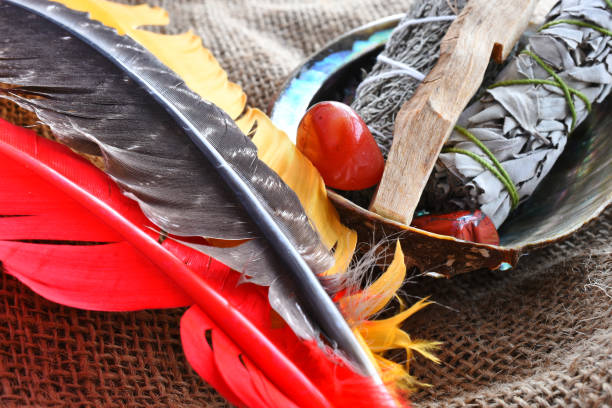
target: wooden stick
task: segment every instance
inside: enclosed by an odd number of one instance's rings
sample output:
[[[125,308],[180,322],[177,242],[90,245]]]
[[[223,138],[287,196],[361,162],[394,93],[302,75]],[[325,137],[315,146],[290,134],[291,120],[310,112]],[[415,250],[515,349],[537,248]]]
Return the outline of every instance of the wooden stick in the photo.
[[[386,164],[382,179],[370,208],[374,212],[385,217],[409,225],[426,183],[444,143],[452,131],[459,116],[479,87],[491,56],[497,62],[503,62],[527,26],[535,4],[536,0],[471,0],[451,26],[442,41],[440,57],[436,65],[416,91],[413,97],[403,105],[396,118],[393,142]]]

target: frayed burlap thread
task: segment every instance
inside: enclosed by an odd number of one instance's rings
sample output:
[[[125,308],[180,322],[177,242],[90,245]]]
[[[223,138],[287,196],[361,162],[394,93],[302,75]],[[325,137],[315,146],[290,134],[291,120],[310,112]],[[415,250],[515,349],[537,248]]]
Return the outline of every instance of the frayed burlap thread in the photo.
[[[415,376],[434,385],[413,395],[414,407],[612,407],[612,261],[610,241],[612,209],[570,239],[524,256],[516,269],[506,272],[477,272],[446,280],[423,278],[404,288],[408,301],[430,294],[437,304],[409,319],[406,329],[415,338],[437,339],[445,343],[439,354],[443,364],[437,366],[421,359],[412,364]],[[0,285],[0,407],[193,407],[227,408],[228,404],[195,374],[186,361],[180,345],[179,322],[183,309],[119,313],[88,312],[56,305],[37,296],[13,278],[1,272]],[[332,0],[328,1],[278,0],[171,0],[154,2],[167,8],[176,21],[171,29],[192,28],[204,39],[232,79],[244,85],[253,105],[265,108],[286,76],[304,57],[340,33],[376,18],[406,10],[411,2],[376,0]],[[22,125],[34,125],[37,119],[6,105],[0,105],[0,115]]]

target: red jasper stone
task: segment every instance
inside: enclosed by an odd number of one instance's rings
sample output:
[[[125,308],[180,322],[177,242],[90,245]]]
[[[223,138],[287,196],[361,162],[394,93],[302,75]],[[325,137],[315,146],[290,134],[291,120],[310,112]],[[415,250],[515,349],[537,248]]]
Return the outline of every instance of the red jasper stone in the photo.
[[[303,118],[299,125],[297,135],[297,147],[313,164],[319,171],[326,185],[330,187],[342,190],[359,190],[374,186],[380,181],[384,168],[384,160],[379,148],[367,126],[359,116],[347,105],[337,102],[321,102],[310,108]]]
[[[414,227],[442,235],[452,236],[459,239],[486,244],[499,245],[499,236],[493,222],[480,210],[474,211],[460,211],[444,214],[434,214],[426,215],[413,219],[412,224]]]

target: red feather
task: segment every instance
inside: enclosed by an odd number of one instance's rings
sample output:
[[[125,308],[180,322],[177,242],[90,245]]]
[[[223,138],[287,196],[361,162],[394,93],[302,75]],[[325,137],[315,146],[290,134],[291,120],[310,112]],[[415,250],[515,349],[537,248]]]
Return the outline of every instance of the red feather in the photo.
[[[34,133],[1,121],[0,126],[0,171],[2,175],[0,194],[0,257],[6,270],[46,298],[70,306],[93,310],[122,311],[150,308],[175,307],[192,304],[191,300],[157,267],[110,226],[110,218],[105,222],[64,191],[74,183],[74,189],[80,188],[83,193],[98,197],[106,206],[109,212],[114,211],[134,226],[139,225],[142,231],[150,225],[136,204],[124,196],[113,182],[103,173],[62,145],[39,137]],[[211,268],[228,268],[215,262]]]
[[[207,382],[212,386],[232,404],[238,406],[245,406],[244,402],[237,396],[233,392],[223,378],[216,365],[212,347],[212,342],[205,341],[209,329],[205,326],[209,321],[201,310],[196,307],[192,307],[182,316],[180,325],[182,345],[187,359],[194,370]]]
[[[283,408],[281,407],[293,408],[295,404],[285,397],[250,361],[241,351],[199,308],[194,306],[186,312],[181,321],[181,332],[185,353],[192,366],[197,372],[211,384],[216,383],[230,391],[231,399],[241,400],[241,405],[257,408],[274,407]],[[209,348],[210,356],[202,357],[201,348]],[[202,347],[205,342],[207,347]],[[205,371],[201,371],[203,366]]]
[[[370,380],[355,373],[345,363],[322,351],[318,344],[299,340],[287,325],[276,326],[270,322],[274,319],[274,313],[267,300],[267,288],[246,284],[238,285],[240,277],[234,273],[225,275],[220,273],[210,277],[211,285],[242,313],[251,317],[251,322],[304,373],[308,373],[308,377],[317,389],[326,397],[333,407],[367,408],[372,407],[396,407],[400,404],[392,398],[384,387],[373,384]],[[244,377],[234,378],[237,374],[232,365],[227,363],[227,354],[241,355],[242,349],[233,345],[227,345],[223,333],[218,336],[219,330],[200,309],[193,307],[183,317],[181,323],[181,335],[186,356],[194,369],[211,384],[222,382],[224,386],[233,390],[227,400],[255,383],[259,393],[265,395],[264,399],[270,407],[277,406],[281,407],[290,406],[283,402],[284,395],[258,371],[253,371],[251,360],[243,357],[240,367]],[[221,352],[223,356],[216,356],[214,362],[199,351],[204,347],[209,352]],[[224,348],[214,349],[219,337],[222,337]],[[244,384],[247,371],[250,383]],[[318,406],[306,403],[300,407]],[[277,399],[269,396],[275,394],[281,394]]]
[[[0,170],[2,175],[0,193],[0,257],[5,269],[41,295],[59,303],[86,309],[113,311],[182,306],[196,303],[182,318],[181,333],[186,354],[195,369],[231,402],[241,406],[282,407],[395,407],[395,402],[384,388],[355,373],[341,361],[335,361],[315,344],[300,342],[287,326],[273,330],[271,321],[272,311],[267,301],[266,289],[249,284],[238,285],[239,274],[198,252],[168,239],[160,245],[147,220],[134,202],[123,195],[117,186],[102,172],[63,146],[0,120]],[[212,347],[208,343],[206,334],[209,329]]]

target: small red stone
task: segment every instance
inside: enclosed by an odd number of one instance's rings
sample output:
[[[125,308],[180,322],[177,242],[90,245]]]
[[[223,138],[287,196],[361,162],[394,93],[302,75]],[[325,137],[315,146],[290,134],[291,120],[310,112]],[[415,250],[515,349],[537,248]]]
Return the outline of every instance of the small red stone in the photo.
[[[413,219],[412,226],[427,231],[442,235],[452,236],[459,239],[475,242],[494,245],[499,245],[499,236],[493,222],[480,210],[474,211],[460,211],[443,214],[436,214],[426,215]]]
[[[384,159],[377,144],[367,126],[354,110],[344,104],[337,102],[322,102],[311,107],[300,122],[297,133],[297,147],[313,164],[318,170],[327,186],[342,190],[359,190],[374,186],[380,181],[384,168]]]

